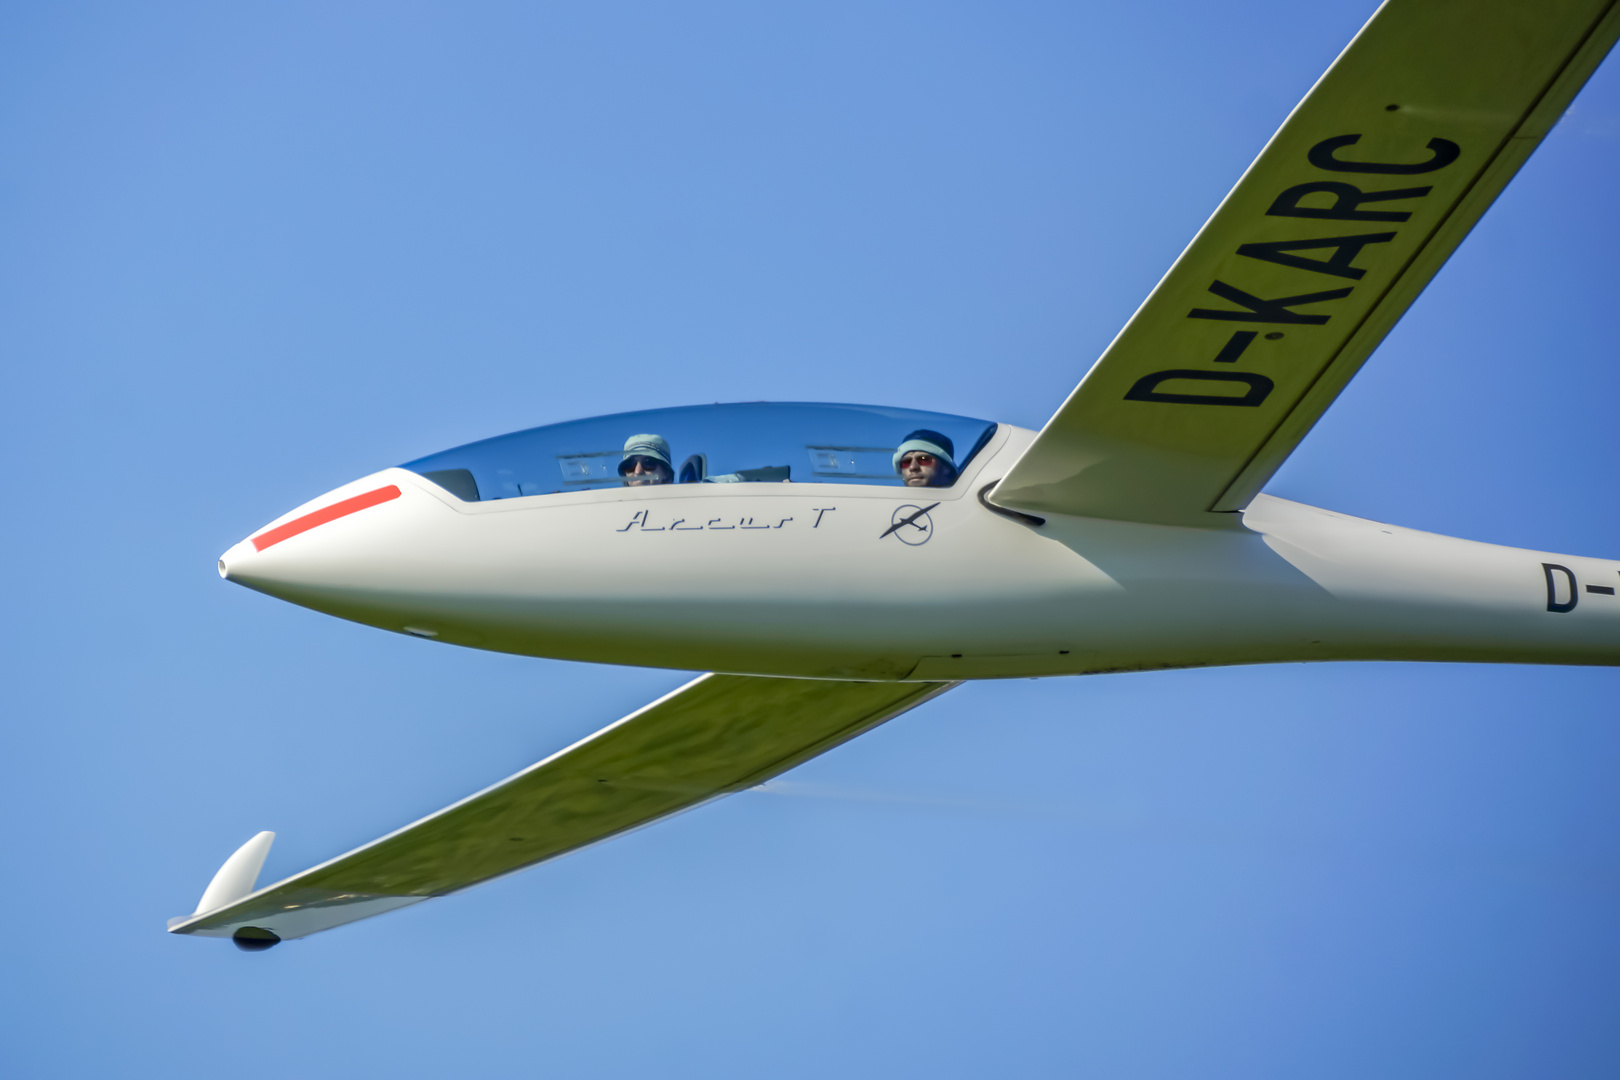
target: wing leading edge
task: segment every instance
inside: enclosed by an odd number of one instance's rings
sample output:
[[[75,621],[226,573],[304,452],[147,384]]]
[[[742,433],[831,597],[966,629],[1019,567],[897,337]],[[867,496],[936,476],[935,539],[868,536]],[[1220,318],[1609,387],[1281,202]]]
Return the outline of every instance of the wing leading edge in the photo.
[[[1011,508],[1173,524],[1218,525],[1250,501],[1322,414],[1547,133],[1620,35],[1620,4],[1605,0],[1388,0],[1320,79],[993,494],[994,502]]]
[[[952,687],[951,683],[872,683],[709,675],[696,680],[516,775],[369,844],[213,910],[171,921],[169,931],[266,943],[303,936],[463,889],[650,823],[719,796],[754,786],[901,714]]]

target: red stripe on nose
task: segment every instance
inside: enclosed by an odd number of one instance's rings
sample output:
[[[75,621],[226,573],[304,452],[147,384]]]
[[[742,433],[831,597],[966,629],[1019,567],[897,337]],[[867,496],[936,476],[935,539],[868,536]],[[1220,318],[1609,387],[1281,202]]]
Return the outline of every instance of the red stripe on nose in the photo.
[[[275,544],[321,525],[370,507],[398,498],[402,492],[396,485],[390,485],[340,501],[269,530],[251,539],[256,551],[262,551]]]

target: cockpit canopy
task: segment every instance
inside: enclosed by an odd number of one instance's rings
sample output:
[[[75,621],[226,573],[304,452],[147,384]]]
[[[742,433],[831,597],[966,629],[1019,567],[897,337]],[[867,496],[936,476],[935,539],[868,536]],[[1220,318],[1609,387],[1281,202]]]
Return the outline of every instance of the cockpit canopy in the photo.
[[[943,436],[953,470],[941,479],[952,480],[993,436],[995,423],[939,413],[861,405],[801,403],[739,403],[638,411],[544,426],[476,442],[408,462],[403,467],[423,475],[466,501],[481,501],[622,486],[627,442],[634,436],[659,435],[668,447],[669,478],[672,483],[801,482],[902,486],[894,461],[901,443],[921,430]],[[653,460],[661,454],[654,443]]]

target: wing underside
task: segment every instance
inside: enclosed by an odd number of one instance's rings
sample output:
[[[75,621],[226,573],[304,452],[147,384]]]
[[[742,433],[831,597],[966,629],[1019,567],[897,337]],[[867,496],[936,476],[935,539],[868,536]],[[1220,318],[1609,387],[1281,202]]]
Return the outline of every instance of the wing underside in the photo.
[[[367,845],[218,908],[171,921],[170,932],[208,936],[271,935],[263,940],[296,938],[463,889],[642,826],[717,797],[754,786],[940,694],[954,684],[841,682],[709,674],[502,782]]]
[[[1322,414],[1559,118],[1620,33],[1620,9],[1608,0],[1388,0],[1299,104],[1204,227],[994,492],[995,503],[1018,509],[1177,524],[1212,525],[1246,506]]]

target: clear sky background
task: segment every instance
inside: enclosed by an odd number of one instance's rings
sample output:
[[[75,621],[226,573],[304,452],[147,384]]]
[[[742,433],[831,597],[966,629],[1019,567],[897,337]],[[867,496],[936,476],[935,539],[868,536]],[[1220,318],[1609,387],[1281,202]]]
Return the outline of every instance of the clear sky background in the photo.
[[[333,856],[506,775],[685,681],[682,673],[574,665],[465,651],[350,625],[220,582],[213,563],[227,547],[298,503],[380,467],[516,428],[623,410],[727,400],[845,400],[957,412],[1038,427],[1062,400],[1293,106],[1376,6],[1369,2],[821,3],[12,3],[0,8],[0,441],[7,467],[1,743],[0,1073],[6,1076],[1113,1077],[1603,1077],[1620,1069],[1620,673],[1610,669],[1325,664],[972,684],[755,791],[507,880],[256,955],[164,933],[235,847],[261,828],[278,831],[265,882]],[[1350,513],[1490,542],[1618,556],[1620,62],[1612,61],[1267,490]]]

